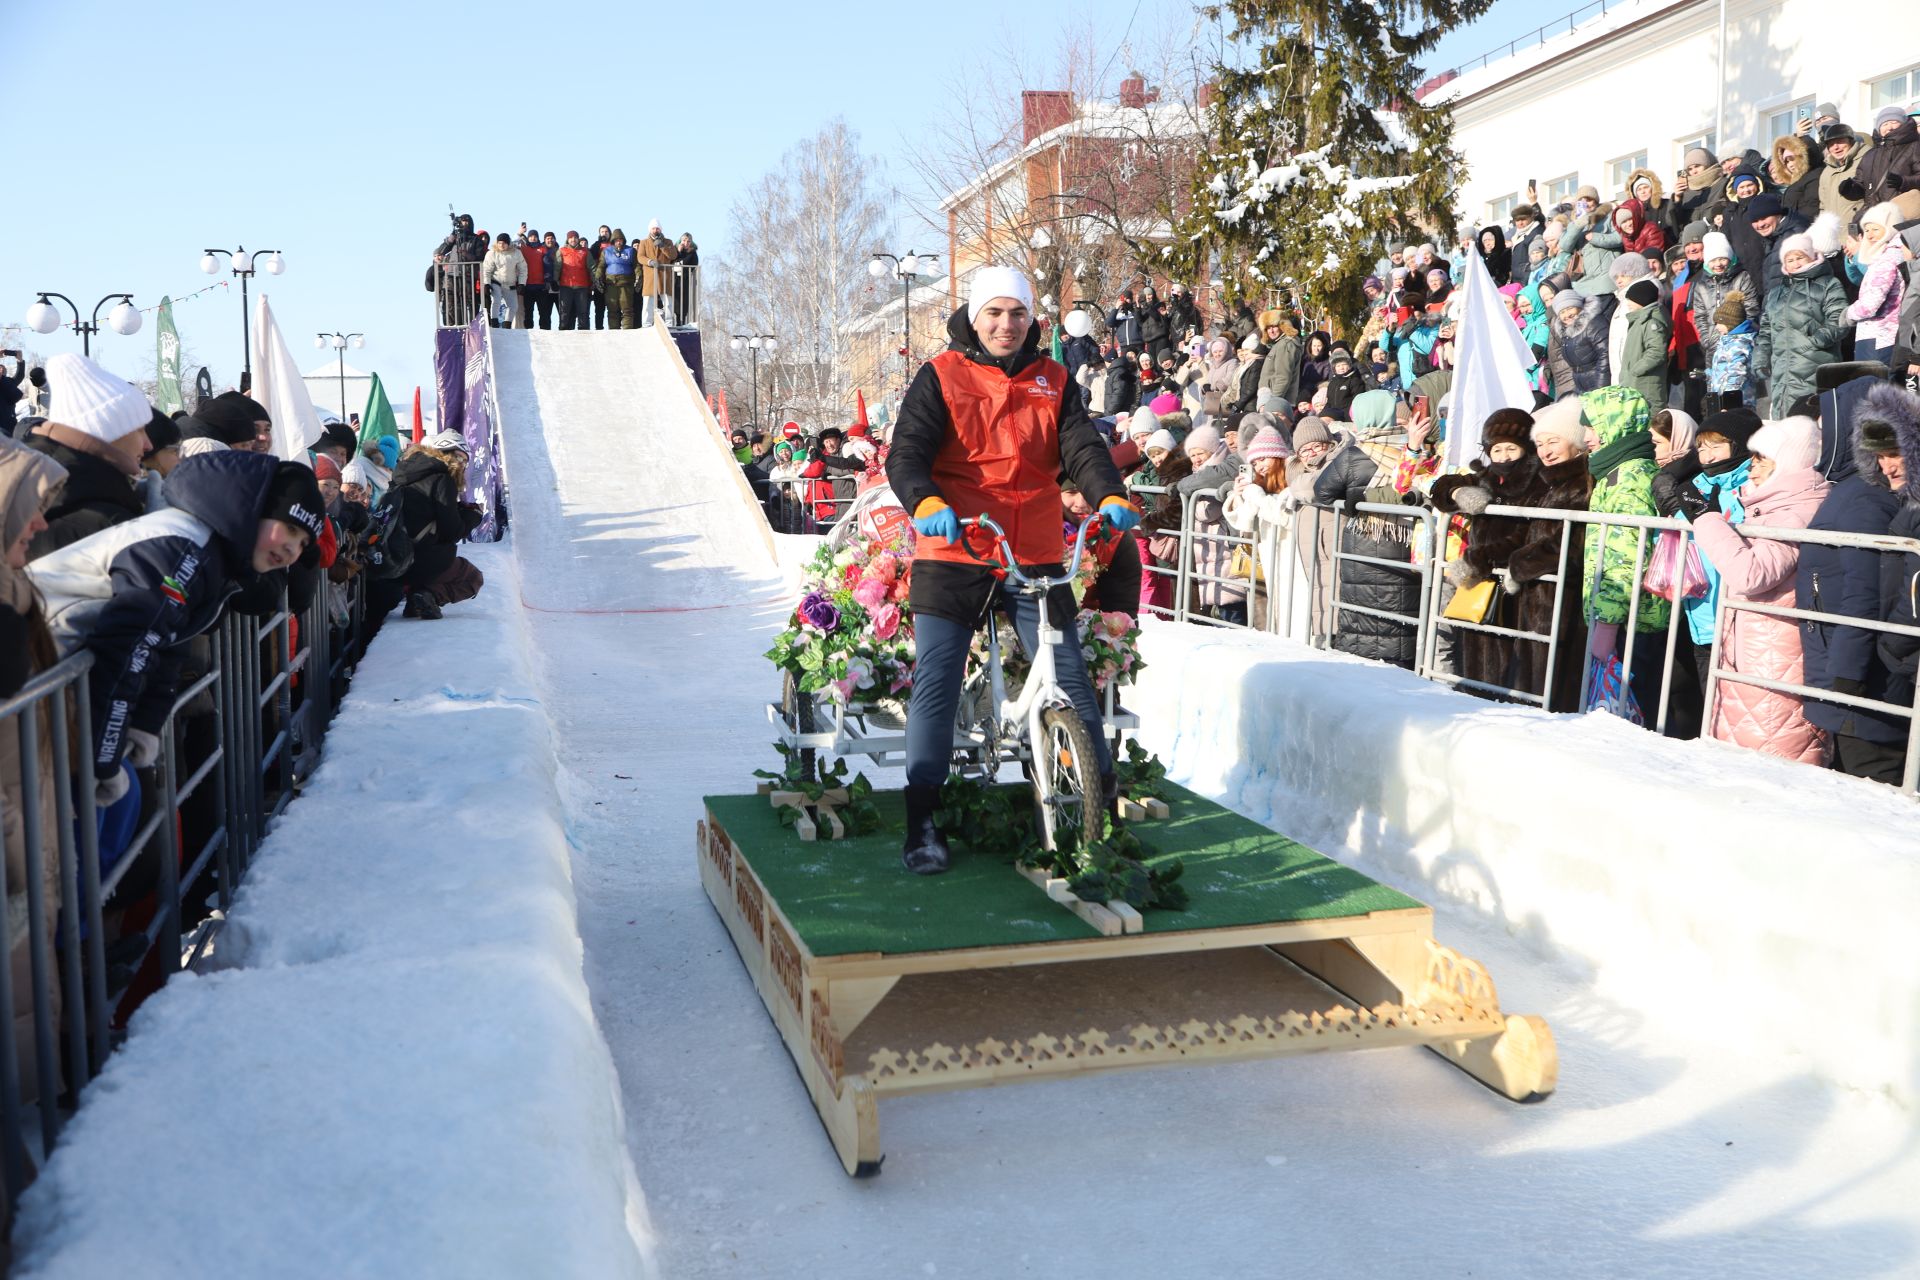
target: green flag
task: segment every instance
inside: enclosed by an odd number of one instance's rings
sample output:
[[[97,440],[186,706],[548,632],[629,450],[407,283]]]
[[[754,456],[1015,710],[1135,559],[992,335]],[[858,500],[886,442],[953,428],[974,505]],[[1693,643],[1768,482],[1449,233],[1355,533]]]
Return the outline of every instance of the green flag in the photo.
[[[394,414],[377,372],[372,376],[368,400],[361,416],[360,443],[365,444],[389,436],[395,437],[399,434]]]
[[[181,387],[181,345],[173,317],[170,297],[163,297],[159,306],[156,330],[156,404],[162,413],[170,414],[185,407]]]

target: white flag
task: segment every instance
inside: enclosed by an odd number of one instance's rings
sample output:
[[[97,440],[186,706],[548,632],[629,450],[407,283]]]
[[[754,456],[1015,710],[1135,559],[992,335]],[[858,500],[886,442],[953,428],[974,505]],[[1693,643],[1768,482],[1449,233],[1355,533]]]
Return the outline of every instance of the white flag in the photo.
[[[1452,384],[1445,459],[1447,470],[1461,470],[1481,454],[1484,423],[1493,412],[1504,407],[1532,411],[1534,396],[1526,371],[1536,362],[1478,252],[1467,253],[1464,307],[1456,337],[1456,367]]]
[[[323,428],[301,373],[283,339],[270,307],[266,294],[259,297],[253,318],[251,339],[254,363],[251,397],[265,407],[272,422],[272,453],[286,461],[306,461],[307,450],[322,436]]]

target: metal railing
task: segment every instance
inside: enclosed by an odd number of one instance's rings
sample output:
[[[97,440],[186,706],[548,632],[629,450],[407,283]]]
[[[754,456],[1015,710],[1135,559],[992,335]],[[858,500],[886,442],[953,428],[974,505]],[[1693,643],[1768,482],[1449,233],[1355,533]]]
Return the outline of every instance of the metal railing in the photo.
[[[440,329],[465,329],[477,315],[485,314],[487,297],[481,279],[482,263],[433,263],[436,326]]]
[[[792,534],[822,534],[833,526],[858,499],[854,473],[841,473],[839,486],[832,483],[836,477],[767,477],[763,505],[774,532]],[[761,481],[753,480],[756,493],[760,493]]]
[[[1676,533],[1682,558],[1695,537],[1690,523],[1678,518],[1495,505],[1473,519],[1503,518],[1555,522],[1561,527],[1555,571],[1534,581],[1552,590],[1548,630],[1538,631],[1444,616],[1452,591],[1443,573],[1447,515],[1432,508],[1362,503],[1336,509],[1306,505],[1294,508],[1285,524],[1262,520],[1245,533],[1221,532],[1201,504],[1224,501],[1233,486],[1184,494],[1174,562],[1143,563],[1143,572],[1174,583],[1171,605],[1143,602],[1141,611],[1177,621],[1256,630],[1320,647],[1337,647],[1350,619],[1364,617],[1407,628],[1413,640],[1412,670],[1420,676],[1486,697],[1547,708],[1566,701],[1556,684],[1564,645],[1587,647],[1590,624],[1584,610],[1566,626],[1567,590],[1597,590],[1616,551],[1605,548],[1610,534],[1633,532],[1628,613],[1621,625],[1621,682],[1632,682],[1643,610],[1655,599],[1643,589],[1655,536]],[[1729,682],[1905,719],[1910,727],[1902,789],[1920,790],[1920,698],[1905,704],[1761,677],[1727,664],[1722,645],[1732,619],[1743,613],[1792,621],[1857,627],[1887,635],[1920,637],[1920,626],[1747,600],[1724,588],[1718,594],[1701,711],[1701,735],[1710,737],[1720,684]],[[1475,678],[1458,671],[1451,644],[1466,633],[1546,648],[1541,688]],[[1742,524],[1735,527],[1746,538],[1870,550],[1884,554],[1920,554],[1920,540]],[[1346,600],[1349,566],[1364,565],[1417,582],[1416,607],[1409,613]],[[1669,729],[1685,608],[1672,607],[1662,635],[1658,702],[1643,710],[1656,733]],[[1353,522],[1363,519],[1407,521],[1409,558],[1393,559],[1346,550]],[[1245,615],[1212,607],[1195,595],[1202,584],[1230,594],[1245,592]],[[1572,562],[1575,529],[1600,543],[1591,574]],[[1577,706],[1588,703],[1592,663],[1583,663]],[[1222,572],[1217,549],[1242,550],[1245,558]],[[1164,486],[1134,486],[1135,495],[1166,495]]]
[[[266,619],[230,612],[189,650],[180,686],[157,733],[160,753],[150,769],[139,771],[142,820],[109,866],[103,866],[92,769],[89,681],[94,656],[82,649],[40,673],[0,706],[0,732],[17,735],[19,762],[20,844],[7,846],[6,909],[0,914],[0,1213],[10,1223],[12,1207],[52,1150],[84,1085],[101,1071],[131,1008],[174,973],[195,963],[211,944],[268,829],[316,766],[325,730],[365,642],[364,574],[341,586],[322,581],[311,604],[295,613],[284,598]],[[17,936],[16,897],[24,901],[25,937]],[[58,859],[57,876],[47,876],[50,848]],[[343,605],[341,622],[332,617],[330,596]],[[53,796],[53,812],[45,812],[43,791]]]

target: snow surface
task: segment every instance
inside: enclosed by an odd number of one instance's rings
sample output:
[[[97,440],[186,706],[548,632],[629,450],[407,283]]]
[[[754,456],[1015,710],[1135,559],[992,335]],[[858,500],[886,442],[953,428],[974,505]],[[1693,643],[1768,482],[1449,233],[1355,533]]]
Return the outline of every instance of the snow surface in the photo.
[[[217,944],[218,972],[178,976],[146,1004],[22,1204],[15,1275],[43,1280],[189,1276],[360,1277],[621,1277],[653,1274],[645,1208],[622,1140],[619,1090],[587,997],[549,727],[530,676],[513,560],[501,548],[468,549],[490,580],[480,597],[430,626],[394,619],[377,639],[327,740],[325,762],[264,843]]]
[[[152,1238],[198,1249],[192,1274],[527,1275],[626,1274],[650,1261],[669,1277],[1115,1276],[1901,1276],[1920,1254],[1920,1150],[1910,1109],[1912,1005],[1892,910],[1915,899],[1893,856],[1911,847],[1912,808],[1855,790],[1845,822],[1818,827],[1843,782],[1699,745],[1679,753],[1627,727],[1502,710],[1360,661],[1172,623],[1147,629],[1147,677],[1132,698],[1179,778],[1436,903],[1438,936],[1489,966],[1508,1010],[1545,1015],[1560,1046],[1560,1092],[1532,1108],[1511,1105],[1431,1055],[1412,1049],[1115,1075],[887,1100],[879,1110],[886,1171],[867,1181],[844,1176],[778,1036],[701,890],[691,838],[704,792],[742,790],[773,755],[762,705],[776,690],[762,654],[788,612],[778,568],[696,399],[630,335],[530,335],[524,361],[495,333],[534,681],[498,650],[517,591],[505,556],[487,556],[488,591],[425,634],[396,619],[357,681],[323,772],[274,837],[237,912],[227,958],[249,967],[175,983],[153,1001],[29,1204],[30,1275],[189,1274],[143,1263]],[[1669,808],[1630,827],[1564,802],[1591,851],[1524,801],[1545,792],[1653,797]],[[545,754],[557,749],[579,943],[573,942]],[[285,1266],[224,1265],[235,1240],[283,1243]],[[1489,792],[1499,782],[1523,819],[1495,819]],[[500,624],[486,645],[458,639],[483,616]],[[1700,761],[1716,764],[1713,787],[1684,785]],[[631,1190],[621,1136],[647,1197]],[[418,885],[392,891],[397,860]],[[463,979],[487,972],[484,1005]],[[806,544],[779,540],[788,567]]]

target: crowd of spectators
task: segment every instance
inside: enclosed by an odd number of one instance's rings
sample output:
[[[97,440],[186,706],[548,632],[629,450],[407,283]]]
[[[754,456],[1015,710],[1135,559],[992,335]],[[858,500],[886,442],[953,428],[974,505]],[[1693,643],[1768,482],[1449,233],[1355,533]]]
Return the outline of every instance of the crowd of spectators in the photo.
[[[353,653],[403,599],[408,618],[429,619],[481,590],[481,574],[457,552],[480,512],[460,499],[467,446],[457,434],[442,433],[405,449],[392,436],[364,439],[335,423],[297,460],[272,454],[273,424],[265,407],[237,390],[200,400],[191,413],[160,414],[138,389],[80,355],[56,354],[44,364],[44,396],[25,400],[33,412],[0,430],[0,524],[4,525],[4,563],[0,565],[0,701],[75,652],[92,653],[85,718],[72,735],[74,776],[93,793],[102,876],[110,875],[161,805],[162,733],[172,732],[176,781],[198,769],[218,746],[213,693],[205,689],[175,706],[215,661],[212,634],[230,612],[265,619],[290,610],[295,629],[321,617],[334,633],[331,651]],[[52,736],[42,715],[38,746],[23,747],[12,718],[0,733],[0,813],[4,813],[9,907],[25,900],[24,749],[38,754],[43,870],[59,867]],[[105,908],[109,969],[123,943],[143,952],[157,874],[156,854],[130,864]],[[209,785],[181,807],[177,821],[184,866],[224,821]],[[268,679],[288,662],[293,645],[267,646],[262,659]],[[289,672],[297,699],[332,671]],[[50,880],[45,919],[56,922],[63,886]],[[115,971],[108,983],[115,996],[133,975]],[[28,1017],[33,1006],[22,988],[13,1008]],[[16,981],[29,972],[24,951],[12,963]],[[17,947],[27,942],[24,927],[10,934]]]
[[[649,223],[645,236],[629,244],[623,229],[602,224],[593,240],[576,231],[542,233],[521,223],[517,235],[476,230],[472,215],[458,215],[449,234],[435,248],[427,280],[428,288],[439,292],[443,324],[468,324],[478,308],[492,327],[553,329],[556,309],[561,330],[628,329],[653,324],[657,316],[676,327],[691,323],[696,295],[692,269],[698,266],[698,248],[690,232],[668,240],[657,220]]]
[[[1422,240],[1393,244],[1364,283],[1365,319],[1351,326],[1309,321],[1285,301],[1239,301],[1210,316],[1183,286],[1136,279],[1077,337],[1041,318],[1046,341],[1081,391],[1140,505],[1141,608],[1265,626],[1404,667],[1416,666],[1425,559],[1443,562],[1442,602],[1465,626],[1439,628],[1432,667],[1478,695],[1578,712],[1608,669],[1627,668],[1624,695],[1608,705],[1680,738],[1708,736],[1896,785],[1903,776],[1912,704],[1920,640],[1849,623],[1849,618],[1914,626],[1920,554],[1798,541],[1760,531],[1920,536],[1920,390],[1920,131],[1897,107],[1856,131],[1823,105],[1803,132],[1727,159],[1694,148],[1670,195],[1655,173],[1636,170],[1617,193],[1587,187],[1553,208],[1522,204],[1505,223],[1469,228],[1453,246]],[[1503,410],[1480,424],[1481,452],[1464,470],[1443,467],[1469,258],[1487,270],[1532,357],[1533,406]],[[806,532],[839,508],[784,501],[778,480],[807,478],[830,501],[877,472],[884,443],[852,458],[834,430],[809,443],[791,423],[775,441],[750,430],[733,441],[780,529]],[[1594,516],[1683,521],[1694,550],[1684,587],[1649,591],[1659,534]],[[1819,612],[1805,621],[1720,605],[1726,602]],[[1298,578],[1285,621],[1275,574]],[[1425,511],[1442,534],[1423,546]]]

